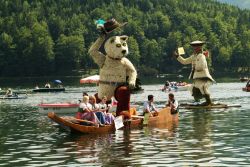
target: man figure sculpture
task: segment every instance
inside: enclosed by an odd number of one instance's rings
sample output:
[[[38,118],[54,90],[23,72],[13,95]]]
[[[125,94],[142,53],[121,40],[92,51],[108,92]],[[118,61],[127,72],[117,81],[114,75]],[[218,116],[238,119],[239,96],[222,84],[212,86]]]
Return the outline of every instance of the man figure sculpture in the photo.
[[[215,82],[209,72],[205,54],[204,53],[202,47],[203,46],[205,42],[201,41],[194,41],[189,44],[193,47],[194,51],[192,55],[186,59],[181,56],[177,53],[175,51],[175,57],[176,55],[178,61],[183,64],[192,64],[192,70],[189,79],[193,79],[193,82],[191,90],[192,92],[192,96],[194,97],[195,101],[198,101],[204,97],[205,97],[206,101],[203,105],[212,105],[212,100],[211,102],[210,94],[208,89],[210,85],[214,82]]]

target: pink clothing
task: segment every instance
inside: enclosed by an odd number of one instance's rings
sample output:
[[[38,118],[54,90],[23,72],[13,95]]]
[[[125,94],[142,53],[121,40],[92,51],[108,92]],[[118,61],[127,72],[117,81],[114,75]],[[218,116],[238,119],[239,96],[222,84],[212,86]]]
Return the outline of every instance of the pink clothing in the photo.
[[[91,109],[91,105],[88,103],[81,103],[79,107],[80,110],[83,110],[81,111],[79,111],[76,113],[76,117],[77,119],[81,119],[91,121],[95,123],[99,123],[99,121],[94,112],[90,111],[87,111],[87,109]]]

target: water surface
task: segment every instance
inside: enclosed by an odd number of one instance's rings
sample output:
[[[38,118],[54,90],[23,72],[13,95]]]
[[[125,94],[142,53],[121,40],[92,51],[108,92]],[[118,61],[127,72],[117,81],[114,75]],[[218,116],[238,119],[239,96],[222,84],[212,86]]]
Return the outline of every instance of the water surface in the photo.
[[[250,93],[241,91],[242,83],[219,83],[211,87],[211,91],[213,100],[229,104],[232,103],[240,103],[243,107],[237,108],[206,110],[180,110],[180,119],[178,124],[174,126],[153,128],[144,127],[143,129],[139,129],[126,132],[119,130],[112,134],[92,135],[73,135],[66,131],[61,129],[48,119],[46,115],[39,114],[36,105],[41,102],[64,102],[68,101],[75,102],[81,98],[81,92],[86,91],[93,95],[96,91],[96,87],[66,87],[67,91],[63,93],[46,93],[28,94],[28,98],[23,100],[2,100],[0,103],[0,166],[90,166],[237,166],[250,165],[250,148],[249,144],[250,138],[250,124],[249,120],[250,116]],[[159,91],[162,85],[143,85],[145,92],[138,94],[133,94],[131,98],[132,103],[141,105],[147,99],[147,95],[151,94],[155,95],[155,100],[158,107],[163,106],[167,99],[167,93]],[[192,98],[188,91],[174,92],[179,102],[191,102]]]

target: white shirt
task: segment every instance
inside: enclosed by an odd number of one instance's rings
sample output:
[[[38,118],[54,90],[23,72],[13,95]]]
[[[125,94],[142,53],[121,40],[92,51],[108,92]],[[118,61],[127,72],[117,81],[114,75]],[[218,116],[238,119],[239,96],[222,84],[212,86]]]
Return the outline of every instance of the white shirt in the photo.
[[[151,102],[148,101],[144,102],[144,103],[143,107],[144,105],[143,111],[145,112],[147,110],[151,112],[154,111],[156,111],[155,105]]]
[[[82,108],[83,110],[83,111],[87,109],[91,109],[92,107],[90,103],[80,103],[79,108]]]

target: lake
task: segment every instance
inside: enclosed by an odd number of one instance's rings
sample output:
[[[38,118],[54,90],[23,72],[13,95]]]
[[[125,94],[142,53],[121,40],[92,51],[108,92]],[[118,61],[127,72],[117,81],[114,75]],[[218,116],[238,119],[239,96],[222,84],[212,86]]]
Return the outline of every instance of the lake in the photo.
[[[216,109],[212,110],[190,110],[180,109],[179,124],[170,128],[151,128],[145,127],[141,129],[133,130],[126,132],[119,130],[112,134],[92,135],[71,134],[65,130],[61,129],[48,119],[46,115],[39,114],[36,105],[42,102],[77,102],[81,97],[83,91],[89,92],[89,94],[94,94],[98,88],[87,86],[66,86],[66,92],[62,93],[40,93],[32,94],[28,93],[28,98],[20,100],[0,100],[0,166],[73,166],[149,166],[239,166],[250,165],[250,147],[249,143],[250,139],[250,93],[241,90],[245,83],[230,82],[228,83],[219,83],[212,86],[210,90],[214,101],[230,104],[242,104],[241,108]],[[152,84],[148,85],[143,85],[144,92],[139,94],[132,94],[131,99],[131,103],[142,105],[149,94],[153,94],[158,107],[163,106],[167,99],[167,93],[160,91],[162,84]],[[179,102],[191,102],[192,98],[189,91],[173,92]],[[26,88],[21,88],[20,91],[25,92]]]

